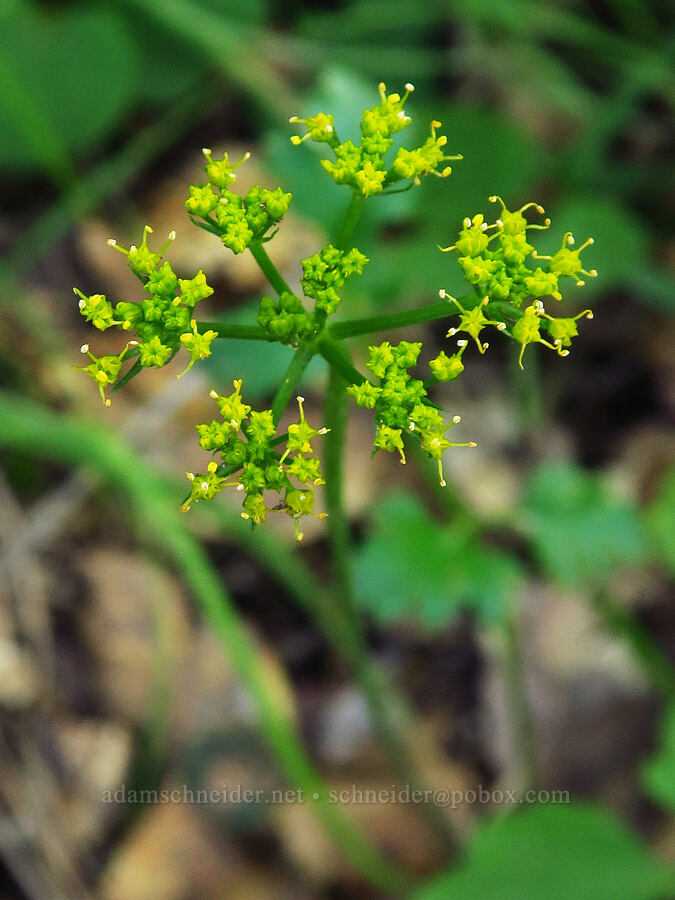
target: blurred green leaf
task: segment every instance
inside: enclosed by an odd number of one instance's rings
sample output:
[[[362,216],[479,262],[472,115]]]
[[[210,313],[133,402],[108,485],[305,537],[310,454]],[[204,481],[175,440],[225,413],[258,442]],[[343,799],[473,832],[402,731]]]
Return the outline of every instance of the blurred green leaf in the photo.
[[[168,105],[165,111],[126,142],[116,153],[105,158],[84,177],[79,179],[28,228],[19,235],[11,250],[0,264],[0,304],[14,305],[18,309],[23,295],[14,282],[14,277],[30,271],[41,257],[45,256],[78,218],[83,218],[107,198],[120,192],[137,172],[152,161],[173,141],[183,135],[212,110],[215,101],[203,86]],[[54,332],[48,333],[38,320],[37,307],[29,314],[24,304],[20,312],[25,325],[31,328],[34,339],[40,335],[43,346],[52,345],[55,339]]]
[[[560,111],[576,119],[584,119],[593,112],[597,104],[589,85],[585,84],[579,73],[551,51],[550,47],[540,47],[536,42],[525,42],[519,36],[513,37],[501,31],[495,40],[483,29],[473,32],[471,41],[462,47],[458,47],[449,60],[452,73],[465,78],[469,73],[482,80],[488,77],[518,98],[526,94],[529,110],[528,117],[534,118],[544,112],[549,116],[554,112]]]
[[[196,0],[196,5],[200,6],[212,13],[220,15],[226,21],[234,18],[252,25],[263,25],[268,18],[270,4],[269,0],[247,0],[246,4],[238,0]]]
[[[450,11],[432,0],[418,0],[413,4],[405,0],[357,0],[346,5],[339,10],[319,13],[313,12],[305,17],[298,26],[298,32],[308,34],[313,40],[331,42],[337,38],[341,41],[350,41],[367,43],[379,35],[397,33],[410,34],[411,29],[430,28],[449,21]],[[403,72],[404,82],[408,77]]]
[[[293,133],[289,125],[287,131],[275,129],[265,137],[265,159],[266,167],[276,174],[283,189],[293,194],[292,208],[293,212],[317,223],[329,234],[335,231],[349,201],[348,190],[336,184],[320,166],[321,152],[317,146],[305,143],[295,148],[290,142],[289,137]],[[313,111],[313,107],[306,104],[308,110]]]
[[[388,495],[377,505],[368,537],[355,557],[355,576],[357,592],[365,608],[377,619],[384,622],[401,621],[418,622],[429,628],[443,627],[463,608],[473,609],[486,620],[499,620],[504,616],[520,580],[518,565],[513,559],[482,544],[478,537],[463,527],[442,525],[431,519],[419,500],[410,494],[400,492]]]
[[[394,91],[399,86],[396,82],[412,79],[419,88],[432,84],[441,67],[443,56],[425,46],[414,47],[405,45],[405,37],[398,43],[387,42],[386,37],[379,42],[371,41],[367,47],[362,44],[347,45],[337,42],[327,49],[325,45],[321,47],[334,64],[348,66],[376,83],[384,78]]]
[[[595,585],[619,567],[639,563],[644,557],[645,545],[642,525],[635,512],[627,502],[614,498],[602,480],[568,464],[547,464],[540,467],[534,472],[529,483],[525,503],[525,523],[540,562],[549,575],[560,582],[575,586]]]
[[[591,235],[596,243],[582,252],[582,260],[587,269],[596,268],[600,275],[594,279],[587,277],[585,286],[578,290],[579,304],[585,304],[590,296],[598,292],[605,292],[617,285],[632,281],[636,270],[642,268],[648,251],[648,238],[645,228],[627,209],[605,198],[599,196],[594,198],[589,197],[564,199],[555,207],[548,211],[552,220],[552,228],[538,236],[537,245],[541,253],[551,253],[559,249],[563,233],[571,230],[579,244]],[[574,286],[572,280],[568,280],[569,287],[565,296],[574,297]]]
[[[650,797],[657,803],[675,814],[675,704],[671,704],[667,709],[661,723],[661,737],[659,749],[644,765],[641,772],[643,786]]]
[[[521,40],[553,40],[557,43],[572,46],[591,54],[596,58],[607,59],[620,64],[633,64],[650,59],[649,49],[630,40],[613,30],[596,24],[588,18],[564,8],[558,8],[564,4],[541,3],[536,0],[512,0],[508,3],[496,4],[486,0],[459,0],[453,6],[453,12],[458,18],[481,25],[498,33],[505,32],[519,36]],[[669,71],[664,57],[661,61],[664,75]]]
[[[450,12],[447,7],[432,0],[417,0],[412,4],[406,0],[356,0],[335,11],[312,12],[300,20],[297,30],[316,46],[321,47],[323,66],[343,65],[376,84],[383,79],[392,83],[387,86],[392,90],[399,90],[405,81],[413,81],[419,87],[429,87],[443,67],[443,54],[436,45],[438,32],[449,24]]]
[[[120,119],[135,95],[139,72],[137,50],[122,19],[110,9],[72,9],[61,12],[39,13],[26,3],[18,3],[0,22],[0,60],[3,88],[0,92],[0,117],[4,124],[0,131],[0,162],[10,170],[28,170],[38,164],[53,172],[56,164],[45,157],[47,152],[82,154],[103,138]]]
[[[653,550],[668,568],[671,574],[675,575],[675,468],[673,468],[664,479],[658,496],[645,512],[645,519],[650,538],[651,546]]]
[[[168,29],[164,35],[165,40],[147,40],[147,22],[143,16],[128,14],[127,21],[135,39],[142,48],[143,75],[137,86],[136,98],[142,97],[152,104],[162,103],[174,97],[182,95],[200,80],[213,65],[204,54],[195,53],[189,41],[182,39],[181,34]],[[268,5],[266,0],[249,0],[244,4],[235,0],[197,0],[196,4],[204,9],[207,13],[216,14],[225,22],[235,22],[259,26],[263,25],[268,15]],[[167,43],[171,44],[172,52],[167,54]]]
[[[468,850],[464,864],[437,878],[414,895],[416,900],[540,900],[664,900],[675,888],[675,875],[661,863],[651,858],[641,842],[608,812],[591,804],[577,803],[565,806],[533,806],[509,816],[480,824]]]
[[[442,287],[455,296],[466,294],[469,289],[460,268],[450,254],[443,254],[438,247],[438,241],[428,229],[421,229],[412,234],[382,241],[376,248],[364,247],[371,260],[358,283],[352,285],[368,297],[368,305],[363,302],[356,308],[349,297],[339,313],[346,317],[399,309],[405,306],[422,305],[438,301],[438,291]]]
[[[314,88],[305,101],[311,108],[308,112],[313,113],[320,110],[333,114],[335,118],[335,125],[341,140],[352,139],[356,144],[360,139],[360,123],[363,110],[376,104],[379,100],[377,85],[367,78],[347,68],[331,66],[327,66],[321,73]],[[320,149],[321,155],[331,153],[323,145]],[[348,189],[342,188],[343,192],[348,193]]]
[[[143,45],[142,75],[135,89],[135,101],[146,101],[154,107],[158,105],[166,106],[169,102],[175,102],[174,98],[185,95],[190,89],[195,89],[208,70],[209,64],[201,56],[181,47],[180,43],[175,43],[175,53],[167,54],[163,42],[146,42],[144,31],[138,27],[134,36]]]
[[[446,150],[449,154],[462,153],[464,159],[453,164],[453,172],[449,178],[440,183],[434,178],[426,178],[421,185],[422,207],[426,218],[430,219],[438,229],[438,241],[452,243],[465,216],[496,209],[487,200],[494,193],[501,195],[509,206],[533,199],[528,193],[543,167],[544,161],[541,149],[532,138],[502,115],[477,106],[465,105],[438,106],[428,105],[424,110],[416,112],[417,121],[422,123],[425,133],[431,118],[442,120],[441,132],[449,136]]]
[[[659,269],[644,260],[641,268],[634,272],[631,281],[631,285],[641,303],[654,309],[674,315],[675,311],[675,283],[671,274],[665,270]]]
[[[168,4],[160,0],[121,0],[124,6],[132,16],[146,22],[149,33],[167,32],[184,45],[187,53],[198,54],[220,74],[224,73],[231,85],[244,90],[256,101],[261,109],[277,117],[286,114],[295,104],[285,81],[275,69],[274,64],[281,62],[288,66],[293,58],[293,48],[279,35],[270,41],[265,31],[257,25],[257,15],[226,15],[222,10],[231,4],[200,2],[196,0],[173,0]],[[166,41],[171,44],[171,36]]]

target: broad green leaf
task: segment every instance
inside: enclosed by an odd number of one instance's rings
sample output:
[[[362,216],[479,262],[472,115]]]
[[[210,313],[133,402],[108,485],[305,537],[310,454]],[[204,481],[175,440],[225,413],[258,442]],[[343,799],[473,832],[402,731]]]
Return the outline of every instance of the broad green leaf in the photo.
[[[414,900],[562,900],[665,900],[675,889],[675,875],[661,863],[652,858],[640,840],[608,812],[592,804],[576,803],[564,806],[532,806],[508,816],[485,822],[478,827],[463,864],[436,879],[416,892]]]
[[[136,47],[122,19],[112,10],[78,8],[64,11],[38,12],[28,3],[17,3],[12,11],[0,20],[0,60],[3,88],[0,92],[0,160],[6,168],[28,170],[38,163],[46,169],[50,168],[46,152],[57,152],[67,161],[67,154],[81,155],[110,132],[134,98],[139,74],[139,61]]]
[[[429,628],[444,627],[462,608],[475,609],[479,616],[489,620],[500,619],[505,613],[520,580],[518,566],[513,559],[484,545],[477,536],[460,527],[443,525],[433,521],[418,500],[412,495],[400,492],[388,495],[377,505],[369,535],[355,557],[355,573],[357,592],[363,605],[375,618],[385,622],[415,622]]]
[[[529,483],[524,506],[524,521],[541,564],[550,576],[563,583],[581,587],[596,584],[611,575],[617,568],[638,563],[644,557],[645,545],[642,525],[630,504],[614,497],[602,480],[571,465],[563,464],[546,464],[535,470]]]
[[[646,791],[655,802],[675,813],[675,703],[667,709],[662,721],[661,738],[659,750],[646,762],[642,769],[642,782]]]

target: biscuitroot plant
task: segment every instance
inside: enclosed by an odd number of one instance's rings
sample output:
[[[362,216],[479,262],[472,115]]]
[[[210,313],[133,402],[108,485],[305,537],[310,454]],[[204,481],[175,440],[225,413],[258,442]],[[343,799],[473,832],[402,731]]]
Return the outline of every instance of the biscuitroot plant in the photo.
[[[578,331],[579,319],[593,317],[590,309],[569,317],[551,315],[544,302],[561,303],[566,287],[580,286],[597,272],[586,269],[580,255],[593,239],[575,247],[574,235],[566,233],[556,254],[539,255],[533,242],[536,231],[549,228],[550,220],[529,222],[528,211],[540,220],[545,210],[535,202],[511,212],[499,195],[488,198],[497,208],[493,223],[480,214],[465,218],[455,242],[438,250],[455,253],[471,292],[457,299],[439,287],[440,302],[407,312],[333,323],[346,279],[360,275],[369,260],[351,241],[362,207],[368,199],[417,185],[424,176],[446,178],[453,171],[448,163],[463,157],[446,154],[447,137],[439,133],[441,122],[431,121],[429,135],[421,146],[391,153],[395,134],[411,124],[405,106],[413,87],[408,83],[402,96],[379,85],[380,102],[362,113],[360,142],[341,141],[332,115],[324,113],[289,119],[302,133],[290,137],[294,146],[308,140],[325,145],[327,155],[320,164],[335,182],[346,185],[352,196],[336,238],[302,261],[301,294],[293,291],[272,262],[265,247],[278,231],[293,197],[281,187],[270,189],[255,184],[244,196],[236,192],[237,168],[251,156],[247,153],[235,163],[204,148],[206,182],[190,186],[185,206],[192,223],[212,233],[232,254],[251,253],[267,278],[274,295],[261,297],[256,326],[203,322],[196,315],[197,305],[213,293],[201,268],[192,278],[178,278],[165,256],[176,232],[156,251],[149,246],[150,226],[145,227],[140,244],[124,249],[113,238],[108,243],[125,255],[144,295],[136,302],[112,302],[100,293],[86,296],[75,287],[81,313],[99,332],[116,327],[128,337],[119,353],[97,357],[86,343],[81,350],[91,361],[81,368],[95,380],[104,403],[110,405],[109,389],[116,390],[145,368],[166,366],[179,354],[188,359],[182,373],[211,354],[213,341],[223,337],[285,343],[295,351],[269,410],[255,410],[245,402],[245,386],[236,379],[233,393],[210,391],[220,417],[196,426],[201,447],[213,456],[202,474],[188,473],[190,492],[183,509],[230,489],[242,492],[242,517],[259,526],[272,511],[283,511],[293,519],[296,539],[303,540],[302,518],[315,514],[315,488],[325,482],[314,439],[328,432],[331,421],[315,428],[307,421],[300,396],[298,421],[279,434],[279,422],[311,358],[318,353],[327,360],[333,373],[328,391],[348,395],[358,405],[374,411],[373,451],[394,452],[404,464],[406,442],[415,441],[435,462],[443,486],[443,454],[452,448],[476,446],[473,441],[451,441],[449,435],[460,416],[445,416],[427,394],[432,385],[456,379],[464,370],[471,340],[481,355],[487,348],[486,331],[493,327],[520,345],[519,365],[529,344],[539,344],[565,357]],[[368,376],[355,370],[343,345],[345,338],[445,318],[456,347],[427,361],[428,378],[420,370],[422,342],[383,342],[369,347]],[[338,484],[326,486],[328,514],[343,518]],[[340,441],[343,400],[328,397],[328,411],[337,421]],[[339,482],[341,451],[329,444],[331,477]]]
[[[566,357],[583,318],[593,316],[589,309],[572,316],[554,316],[551,311],[596,271],[586,268],[580,254],[593,240],[576,247],[572,233],[563,234],[558,251],[546,257],[535,250],[536,233],[551,226],[536,202],[511,211],[499,195],[489,198],[496,210],[492,222],[479,213],[464,219],[455,241],[438,252],[454,252],[468,284],[467,294],[455,299],[439,284],[439,300],[419,308],[367,318],[334,321],[346,280],[360,276],[369,261],[352,240],[365,201],[415,187],[425,177],[447,178],[451,173],[450,163],[463,157],[447,154],[440,122],[431,121],[428,138],[419,147],[393,149],[394,136],[412,122],[404,109],[413,85],[390,95],[380,83],[379,102],[362,113],[360,142],[341,140],[332,115],[321,112],[302,118],[292,116],[294,146],[309,140],[326,146],[321,165],[334,182],[345,185],[351,198],[335,238],[301,262],[300,291],[294,291],[268,256],[266,246],[278,231],[293,197],[281,188],[251,187],[244,196],[236,192],[237,169],[250,155],[231,163],[227,154],[218,160],[205,148],[205,183],[190,186],[185,205],[189,218],[235,254],[250,252],[269,282],[271,292],[260,299],[256,324],[201,321],[197,305],[213,293],[201,268],[190,278],[179,278],[165,256],[175,233],[157,250],[152,249],[152,229],[146,225],[141,242],[126,249],[111,239],[108,243],[123,254],[140,283],[139,300],[112,302],[103,294],[86,295],[76,288],[80,312],[99,332],[117,327],[125,335],[119,353],[97,356],[86,343],[81,350],[89,359],[82,369],[95,381],[105,405],[111,405],[110,395],[146,368],[161,368],[182,356],[180,375],[211,354],[214,341],[224,338],[287,344],[294,354],[268,409],[253,410],[241,379],[213,388],[214,419],[195,425],[200,445],[211,457],[201,473],[187,473],[190,488],[182,509],[231,490],[241,494],[241,516],[256,528],[277,511],[292,518],[296,540],[303,540],[303,519],[308,516],[326,517],[334,571],[336,610],[320,619],[325,631],[341,629],[341,649],[349,658],[401,782],[420,785],[406,740],[401,734],[401,705],[371,664],[354,598],[350,568],[350,539],[342,492],[345,424],[349,402],[373,411],[373,450],[394,453],[405,463],[407,445],[415,442],[436,466],[443,487],[445,451],[476,446],[472,440],[452,440],[460,416],[444,413],[428,394],[435,385],[458,379],[472,354],[486,352],[489,329],[495,329],[517,344],[521,369],[527,346],[535,343]],[[349,339],[435,320],[447,320],[448,348],[424,362],[422,341],[381,342],[370,345],[365,373],[355,369],[345,342]],[[309,422],[297,387],[311,359],[318,354],[326,360],[329,372],[322,422]],[[449,848],[456,845],[443,812],[430,803],[420,809]],[[297,400],[297,418],[282,431],[280,423],[289,404]],[[323,502],[316,503],[316,488],[323,490]]]

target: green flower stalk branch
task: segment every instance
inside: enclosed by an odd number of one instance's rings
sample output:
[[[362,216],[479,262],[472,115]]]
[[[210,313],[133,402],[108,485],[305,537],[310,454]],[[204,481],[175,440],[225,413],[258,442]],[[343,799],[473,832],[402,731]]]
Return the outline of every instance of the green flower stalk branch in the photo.
[[[262,243],[254,241],[248,246],[251,252],[259,266],[271,285],[278,294],[292,294],[290,288],[278,271],[270,259]]]
[[[340,340],[356,336],[374,333],[447,318],[449,313],[447,302],[440,302],[416,309],[366,318],[331,323],[328,327],[328,331],[332,338]],[[470,302],[477,298],[465,298]]]

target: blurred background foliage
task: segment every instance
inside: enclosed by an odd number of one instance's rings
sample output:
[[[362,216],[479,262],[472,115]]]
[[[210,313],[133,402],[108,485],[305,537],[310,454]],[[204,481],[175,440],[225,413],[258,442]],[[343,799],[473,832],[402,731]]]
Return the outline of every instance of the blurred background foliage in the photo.
[[[345,194],[319,167],[316,146],[289,144],[288,115],[332,111],[345,138],[357,133],[361,109],[373,103],[376,82],[416,84],[410,107],[420,137],[431,117],[442,120],[450,153],[463,153],[450,178],[367,204],[355,241],[371,259],[361,279],[351,279],[340,314],[348,318],[433,302],[439,287],[462,294],[461,270],[436,248],[451,243],[463,216],[487,211],[487,197],[498,191],[511,207],[536,198],[555,223],[539,250],[550,253],[565,230],[596,238],[587,260],[601,272],[578,296],[597,311],[566,361],[532,352],[521,375],[509,347],[494,342],[486,359],[472,358],[460,383],[438,389],[438,402],[460,413],[480,448],[448,459],[449,488],[441,492],[421,460],[402,468],[369,456],[370,422],[356,412],[349,430],[348,498],[355,545],[353,568],[374,654],[399,684],[419,720],[419,764],[433,786],[519,786],[523,728],[534,733],[536,785],[586,799],[568,807],[448,812],[469,845],[463,863],[418,890],[418,897],[664,898],[674,893],[663,860],[674,853],[675,720],[673,580],[675,576],[673,377],[672,109],[674,96],[672,8],[661,0],[456,0],[447,3],[400,0],[252,0],[121,0],[117,4],[0,1],[0,337],[3,581],[0,636],[3,771],[13,783],[2,787],[3,897],[378,897],[322,841],[301,808],[229,816],[186,809],[101,809],[102,787],[207,782],[215,758],[217,778],[260,786],[269,767],[247,702],[180,590],[186,583],[201,604],[177,537],[169,567],[154,563],[162,526],[126,510],[153,499],[124,470],[111,489],[114,458],[76,441],[78,420],[122,440],[130,467],[153,463],[172,477],[199,463],[191,427],[201,416],[208,387],[242,375],[250,397],[266,402],[288,363],[288,348],[219,341],[209,362],[176,385],[172,373],[143,373],[107,413],[70,367],[85,337],[71,293],[72,283],[126,300],[133,283],[104,249],[110,233],[133,241],[147,217],[160,232],[179,225],[175,267],[191,272],[202,265],[217,288],[212,314],[251,323],[263,286],[250,268],[183,224],[182,202],[202,146],[252,148],[255,177],[293,192],[293,214],[270,249],[291,280],[344,214]],[[283,534],[249,536],[231,507],[195,516],[194,529],[256,639],[267,678],[331,783],[390,784],[360,697],[302,604],[329,568],[321,527],[312,532],[297,564]],[[423,880],[443,866],[443,854],[417,827],[414,811],[385,806],[379,813],[347,810],[378,844]],[[317,362],[304,378],[310,404],[319,401],[324,372]],[[429,326],[414,333],[440,350],[444,330]],[[38,402],[59,415],[31,429]],[[526,698],[525,718],[510,704],[514,692]]]

